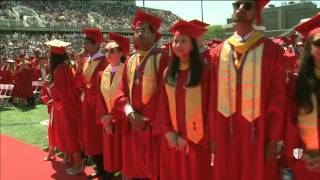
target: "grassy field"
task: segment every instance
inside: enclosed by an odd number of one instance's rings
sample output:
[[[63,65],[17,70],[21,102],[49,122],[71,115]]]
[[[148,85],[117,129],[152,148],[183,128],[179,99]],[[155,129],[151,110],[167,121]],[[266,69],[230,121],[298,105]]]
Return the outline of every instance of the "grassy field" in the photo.
[[[25,108],[13,108],[6,110],[0,110],[0,130],[1,134],[7,135],[23,141],[29,144],[32,144],[38,147],[43,148],[47,145],[47,139],[44,138],[47,136],[47,129],[40,124],[41,121],[48,119],[47,107],[43,104],[39,104],[35,108],[31,109]]]

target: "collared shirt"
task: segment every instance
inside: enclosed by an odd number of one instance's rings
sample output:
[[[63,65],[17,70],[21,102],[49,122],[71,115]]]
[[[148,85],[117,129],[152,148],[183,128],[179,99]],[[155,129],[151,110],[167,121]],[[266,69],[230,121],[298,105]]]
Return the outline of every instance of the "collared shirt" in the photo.
[[[88,61],[92,61],[100,57],[104,56],[104,54],[102,54],[99,50],[97,53],[92,56],[89,56]]]
[[[117,72],[121,64],[120,62],[120,64],[116,66],[112,66],[111,64],[111,71],[112,73]]]
[[[237,38],[239,42],[244,42],[248,40],[254,32],[254,30],[250,32],[244,36],[243,37],[241,36],[236,32],[235,31],[234,35],[236,38],[236,40]]]

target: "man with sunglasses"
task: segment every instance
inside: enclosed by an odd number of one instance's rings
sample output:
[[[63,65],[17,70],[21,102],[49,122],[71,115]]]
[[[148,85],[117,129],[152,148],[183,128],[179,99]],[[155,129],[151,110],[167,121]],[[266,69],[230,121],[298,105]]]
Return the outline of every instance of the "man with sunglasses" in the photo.
[[[163,76],[163,72],[167,65],[168,57],[160,48],[156,47],[156,43],[160,38],[159,30],[162,20],[155,16],[138,10],[133,21],[132,30],[134,34],[134,38],[135,52],[128,60],[125,65],[119,87],[117,99],[115,101],[113,111],[111,114],[115,117],[121,117],[121,113],[124,112],[126,116],[124,124],[123,143],[122,150],[123,148],[123,175],[128,178],[137,179],[141,179],[156,178],[158,174],[157,169],[158,164],[157,160],[159,155],[159,138],[156,131],[157,126],[157,122],[153,121],[157,112],[159,88]]]
[[[261,24],[261,18],[260,14],[264,7],[269,2],[262,0],[238,0],[233,4],[234,10],[233,17],[235,33],[223,43],[219,45],[211,51],[213,65],[211,86],[212,94],[210,98],[209,123],[209,135],[214,159],[213,160],[215,168],[214,179],[229,180],[258,180],[270,179],[275,180],[280,179],[279,167],[277,165],[277,144],[282,138],[284,119],[285,93],[285,70],[283,58],[281,50],[272,40],[265,38],[262,33],[254,30],[253,24],[256,19],[257,26]]]

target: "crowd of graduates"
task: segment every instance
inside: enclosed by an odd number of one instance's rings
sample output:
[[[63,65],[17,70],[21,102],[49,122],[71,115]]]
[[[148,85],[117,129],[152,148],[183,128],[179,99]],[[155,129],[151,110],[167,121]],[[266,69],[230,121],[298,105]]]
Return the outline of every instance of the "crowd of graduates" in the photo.
[[[47,67],[48,74],[41,92],[41,99],[47,105],[50,116],[48,132],[50,149],[45,161],[55,159],[54,148],[70,156],[71,164],[66,173],[73,176],[83,172],[85,167],[83,156],[91,157],[95,165],[96,172],[87,176],[89,179],[96,178],[110,180],[120,171],[124,179],[143,180],[281,180],[283,168],[291,172],[291,178],[295,180],[318,180],[320,176],[320,122],[319,118],[320,42],[320,14],[296,26],[292,35],[288,38],[284,37],[266,38],[261,31],[254,29],[253,23],[262,24],[260,13],[269,1],[253,0],[236,0],[233,4],[233,17],[235,33],[224,41],[213,40],[204,44],[204,37],[208,24],[195,20],[190,21],[180,20],[167,30],[174,36],[171,42],[158,47],[157,43],[161,38],[159,31],[162,19],[138,9],[132,22],[133,42],[127,37],[113,32],[108,33],[108,43],[99,28],[88,28],[82,29],[84,36],[83,50],[73,58],[68,55],[67,50],[71,43],[55,39],[44,43],[51,49]],[[22,58],[19,67],[26,67]],[[134,50],[130,51],[130,44],[134,44]]]

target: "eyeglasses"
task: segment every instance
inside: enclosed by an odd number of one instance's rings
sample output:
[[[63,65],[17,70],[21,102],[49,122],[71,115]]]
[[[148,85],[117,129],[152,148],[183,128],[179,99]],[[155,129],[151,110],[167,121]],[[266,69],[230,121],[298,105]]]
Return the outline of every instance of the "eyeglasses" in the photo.
[[[320,39],[317,40],[312,42],[312,44],[318,48],[320,48]]]
[[[251,2],[244,2],[238,1],[234,3],[233,4],[234,9],[239,9],[243,3],[244,10],[245,9],[247,11],[251,10],[254,6],[255,5]]]

